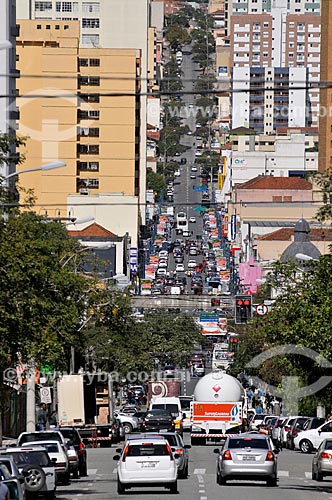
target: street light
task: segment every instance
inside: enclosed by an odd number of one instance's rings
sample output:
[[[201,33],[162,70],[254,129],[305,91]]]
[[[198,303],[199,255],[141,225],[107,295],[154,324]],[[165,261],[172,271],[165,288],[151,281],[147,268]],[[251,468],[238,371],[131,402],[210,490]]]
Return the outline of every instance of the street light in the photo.
[[[3,40],[5,41],[0,41],[0,50],[4,50],[9,49],[13,47],[11,42],[8,40]]]
[[[300,253],[298,253],[294,256],[297,257],[295,258],[303,261],[318,261],[319,259],[314,258],[308,255]]]
[[[63,161],[54,161],[43,165],[39,167],[26,169],[19,171],[14,172],[4,177],[4,180],[7,180],[11,178],[22,174],[31,172],[36,171],[46,171],[53,170],[59,168],[65,167],[67,164]]]

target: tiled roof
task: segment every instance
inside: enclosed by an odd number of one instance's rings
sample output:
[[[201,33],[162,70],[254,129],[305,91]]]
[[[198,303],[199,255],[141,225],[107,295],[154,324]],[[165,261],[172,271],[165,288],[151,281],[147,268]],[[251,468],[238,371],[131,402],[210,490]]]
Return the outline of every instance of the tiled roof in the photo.
[[[277,190],[312,190],[312,184],[304,179],[299,177],[283,177],[263,176],[259,176],[241,184],[237,185],[236,189],[254,189]]]
[[[68,231],[68,235],[75,237],[101,237],[106,238],[104,237],[113,238],[118,238],[118,236],[96,223],[92,223],[92,224],[85,228],[81,230],[72,231]]]
[[[294,235],[294,228],[281,228],[281,229],[265,235],[255,238],[260,241],[287,241],[291,242]],[[332,228],[311,228],[309,235],[310,241],[332,241]]]

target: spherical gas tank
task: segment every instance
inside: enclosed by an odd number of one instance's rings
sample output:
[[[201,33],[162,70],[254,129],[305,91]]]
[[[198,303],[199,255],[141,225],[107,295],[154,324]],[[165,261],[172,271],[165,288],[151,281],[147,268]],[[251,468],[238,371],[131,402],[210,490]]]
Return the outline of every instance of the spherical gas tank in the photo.
[[[215,402],[227,402],[240,401],[244,391],[242,386],[237,379],[221,371],[214,371],[201,378],[194,389],[194,401]]]

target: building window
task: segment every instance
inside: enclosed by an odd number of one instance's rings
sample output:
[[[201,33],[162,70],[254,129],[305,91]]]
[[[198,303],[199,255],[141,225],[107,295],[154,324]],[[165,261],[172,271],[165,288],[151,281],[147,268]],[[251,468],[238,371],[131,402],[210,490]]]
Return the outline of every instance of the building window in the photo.
[[[61,12],[61,3],[62,2],[58,1],[56,3],[56,12]]]
[[[93,145],[79,144],[78,147],[78,153],[81,154],[99,154],[99,145]]]
[[[52,2],[50,1],[36,1],[35,4],[35,10],[38,11],[44,12],[47,11],[51,11],[52,9]]]
[[[55,25],[55,30],[59,30],[60,28],[60,26],[59,25]]]
[[[98,110],[90,110],[89,113],[89,118],[94,119],[100,120],[99,119],[100,115],[100,111]]]
[[[99,35],[90,35],[82,34],[82,44],[86,45],[90,45],[94,46],[94,47],[99,45]]]
[[[89,65],[95,67],[99,67],[100,65],[100,59],[97,59],[93,58],[89,60]]]
[[[95,29],[100,27],[100,22],[99,18],[90,18],[92,19],[86,18],[82,18],[82,28],[91,28]]]
[[[99,128],[90,128],[80,127],[78,133],[78,135],[84,137],[84,136],[89,137],[99,137]]]
[[[282,196],[272,196],[272,202],[282,202]]]
[[[62,12],[72,12],[72,2],[62,2]]]
[[[42,28],[42,26],[41,25],[37,25],[36,28],[36,29],[41,30]]]
[[[78,65],[79,63],[79,67],[83,67],[81,66],[87,67],[89,65],[88,60],[87,58],[79,58]]]
[[[292,202],[292,196],[284,196],[283,199],[284,202]]]
[[[68,30],[69,29],[69,25],[64,25],[64,30]]]
[[[84,12],[95,13],[100,11],[100,6],[99,2],[83,2],[82,7],[82,11]]]
[[[46,30],[50,30],[51,28],[51,26],[50,25],[46,25]]]
[[[79,171],[99,171],[99,162],[78,162],[77,166]]]

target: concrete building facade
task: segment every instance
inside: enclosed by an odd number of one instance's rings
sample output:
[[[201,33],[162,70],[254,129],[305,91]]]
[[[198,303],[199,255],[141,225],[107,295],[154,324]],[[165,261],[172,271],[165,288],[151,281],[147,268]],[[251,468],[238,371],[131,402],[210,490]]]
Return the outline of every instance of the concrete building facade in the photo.
[[[0,44],[0,95],[2,96],[0,100],[0,133],[12,135],[13,139],[15,137],[16,121],[19,117],[16,105],[16,80],[19,75],[16,69],[16,37],[19,32],[16,22],[16,4],[15,0],[4,0],[4,7],[2,15],[0,18],[0,31],[1,35]],[[0,163],[0,175],[5,176],[15,171],[15,161],[6,163]],[[12,145],[9,155],[15,160],[15,145]]]
[[[322,172],[331,171],[332,167],[332,91],[331,87],[325,88],[323,86],[320,92],[320,107],[321,111],[320,116],[320,124],[319,131],[320,135],[319,146],[319,171]],[[330,82],[332,79],[332,2],[325,1],[322,5],[322,28],[321,73],[321,78],[322,82]]]
[[[52,217],[66,217],[72,208],[68,207],[67,196],[77,194],[84,204],[92,205],[89,196],[104,193],[122,193],[138,203],[139,191],[139,145],[137,139],[140,127],[140,110],[136,100],[140,82],[136,77],[140,72],[140,50],[134,49],[80,48],[80,27],[78,21],[22,21],[20,23],[20,36],[17,40],[18,67],[26,77],[20,80],[20,119],[19,134],[28,137],[25,150],[26,160],[22,169],[34,167],[37,161],[44,163],[59,159],[64,160],[68,165],[60,170],[27,174],[20,179],[21,186],[28,188],[33,187],[37,200],[36,210]],[[130,235],[136,240],[138,229],[138,216],[129,224],[137,229]],[[110,221],[103,227],[121,236],[124,232],[112,227]]]
[[[236,67],[243,67],[308,68],[308,78],[313,87],[319,82],[320,68],[320,2],[308,2],[304,0],[275,0],[271,1],[259,0],[246,0],[241,3],[226,1],[225,14],[227,11],[231,52],[231,59]],[[308,116],[313,126],[317,126],[319,113],[319,89],[311,88],[309,92],[309,100],[310,104]]]
[[[307,105],[308,97],[307,88],[308,74],[306,68],[244,67],[234,67],[232,71],[232,128],[247,126],[254,129],[257,133],[272,134],[276,132],[277,127],[283,126],[294,127],[304,127],[308,125],[308,116]]]

